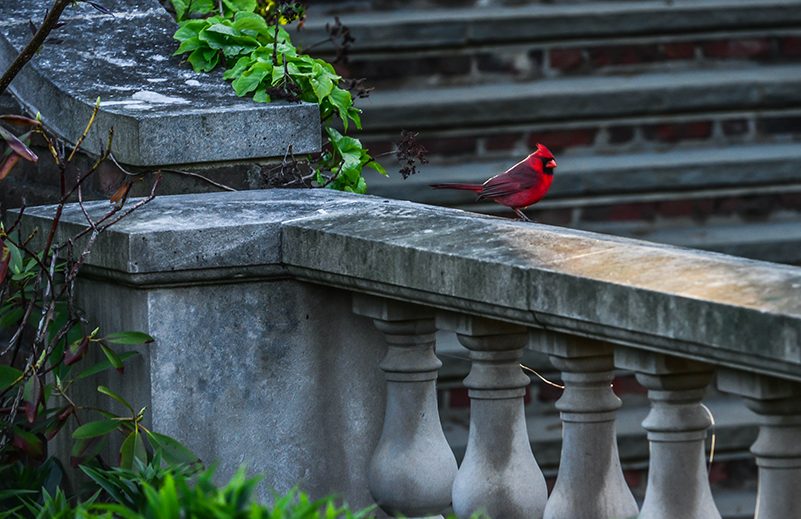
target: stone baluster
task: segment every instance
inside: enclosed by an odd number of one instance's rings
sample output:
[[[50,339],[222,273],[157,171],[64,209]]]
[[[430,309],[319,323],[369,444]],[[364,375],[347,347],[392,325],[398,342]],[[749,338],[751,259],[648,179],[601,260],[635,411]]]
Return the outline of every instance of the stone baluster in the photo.
[[[650,445],[650,460],[646,493],[639,519],[717,519],[721,517],[715,505],[709,485],[705,454],[705,440],[712,421],[707,411],[700,403],[713,375],[711,367],[694,361],[626,348],[618,347],[615,353],[616,366],[636,371],[637,380],[647,388],[652,408],[643,423]]]
[[[519,363],[528,335],[525,327],[474,317],[446,314],[438,316],[438,327],[456,331],[461,344],[470,350],[471,370],[465,382],[470,398],[470,418],[468,442],[465,455],[453,486],[453,510],[459,518],[465,519],[475,512],[486,512],[491,518],[516,519],[540,519],[548,496],[544,478],[531,451],[526,425],[523,400],[529,379],[523,372]]]
[[[384,335],[388,345],[387,354],[379,366],[385,373],[387,384],[386,408],[382,433],[369,466],[369,489],[377,504],[390,516],[419,517],[437,516],[450,505],[452,485],[457,471],[457,463],[442,430],[437,406],[436,389],[437,370],[443,365],[435,355],[435,320],[431,311],[423,307],[362,295],[353,295],[354,313],[372,318],[375,325]]]
[[[781,519],[801,517],[801,421],[801,384],[790,382],[753,373],[724,369],[718,373],[718,389],[744,397],[747,406],[759,416],[759,434],[751,449],[758,467],[758,492],[755,519]]]
[[[532,330],[532,347],[536,350],[548,354],[553,365],[561,371],[565,389],[556,406],[560,412],[562,423],[562,448],[558,476],[544,513],[545,519],[612,519],[633,517],[638,513],[637,504],[624,478],[619,459],[615,425],[616,411],[621,405],[621,401],[614,393],[611,386],[614,376],[614,348],[611,344],[579,337],[537,330]]]

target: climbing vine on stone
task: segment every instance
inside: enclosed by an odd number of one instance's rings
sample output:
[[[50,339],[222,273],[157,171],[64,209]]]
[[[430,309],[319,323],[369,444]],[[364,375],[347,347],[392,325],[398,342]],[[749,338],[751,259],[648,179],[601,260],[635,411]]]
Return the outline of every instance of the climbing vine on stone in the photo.
[[[196,72],[208,72],[225,65],[224,78],[230,81],[238,96],[252,96],[254,101],[268,103],[276,99],[319,103],[327,147],[314,169],[314,179],[318,186],[359,193],[365,193],[368,186],[362,174],[366,166],[386,176],[386,170],[371,156],[358,139],[342,134],[332,126],[338,118],[346,134],[351,127],[361,129],[361,110],[354,106],[353,96],[343,86],[343,78],[338,75],[330,63],[301,52],[294,45],[284,25],[304,18],[303,6],[296,2],[280,2],[272,0],[171,0],[180,26],[174,37],[180,44],[175,54],[183,54]]]

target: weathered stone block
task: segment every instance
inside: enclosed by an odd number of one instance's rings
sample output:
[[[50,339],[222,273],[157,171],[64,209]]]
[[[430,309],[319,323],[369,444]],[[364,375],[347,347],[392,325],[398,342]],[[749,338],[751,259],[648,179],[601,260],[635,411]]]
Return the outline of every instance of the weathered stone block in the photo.
[[[156,0],[136,1],[118,0],[104,3],[115,13],[114,17],[99,13],[83,2],[67,9],[63,18],[68,23],[53,34],[64,42],[58,45],[47,45],[12,83],[11,90],[26,110],[32,113],[40,112],[46,125],[67,141],[76,142],[88,121],[97,98],[101,98],[101,108],[95,126],[82,146],[87,152],[98,154],[106,142],[109,129],[115,129],[113,152],[121,163],[138,166],[156,166],[264,158],[282,156],[291,144],[295,153],[315,152],[320,148],[319,108],[313,104],[258,104],[247,98],[238,98],[220,71],[210,74],[196,74],[173,53],[177,44],[171,39],[177,25]],[[5,68],[30,38],[29,19],[37,20],[42,14],[41,2],[34,0],[0,3],[0,16],[4,21],[0,31],[0,69]]]

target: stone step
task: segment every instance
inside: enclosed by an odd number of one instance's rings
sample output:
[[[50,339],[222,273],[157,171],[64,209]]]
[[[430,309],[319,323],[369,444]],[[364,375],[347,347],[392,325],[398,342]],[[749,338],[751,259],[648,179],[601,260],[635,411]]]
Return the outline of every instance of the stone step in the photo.
[[[506,82],[502,83],[417,90],[377,91],[363,101],[365,127],[370,132],[391,132],[410,128],[419,131],[525,125],[605,118],[660,116],[672,114],[740,110],[775,109],[801,104],[801,66],[772,65],[713,70],[678,71],[671,73],[645,73],[626,76],[561,78],[519,83]]]

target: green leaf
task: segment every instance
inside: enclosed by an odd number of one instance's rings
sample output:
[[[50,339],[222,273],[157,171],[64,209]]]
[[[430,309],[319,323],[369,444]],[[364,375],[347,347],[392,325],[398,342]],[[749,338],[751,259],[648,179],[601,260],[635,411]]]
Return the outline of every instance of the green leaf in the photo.
[[[272,68],[268,63],[259,62],[254,64],[251,68],[242,73],[243,74],[231,83],[237,95],[241,97],[248,93],[256,90],[264,78],[271,72]]]
[[[261,16],[252,12],[239,12],[236,16],[232,26],[242,33],[247,34],[255,37],[260,36],[267,38],[272,38],[272,31],[267,25],[265,19]]]
[[[205,20],[187,20],[179,24],[179,28],[173,36],[174,39],[180,42],[193,38],[197,38],[200,31],[207,27],[209,22]]]
[[[21,380],[22,375],[22,371],[7,365],[0,365],[0,393],[15,384],[19,380]]]
[[[104,341],[115,344],[127,345],[146,344],[154,342],[154,338],[145,333],[136,331],[125,331],[123,332],[111,333],[103,338]]]
[[[23,257],[21,251],[13,244],[9,241],[5,241],[5,245],[9,253],[10,257],[9,263],[9,267],[12,272],[16,274],[22,272],[23,264]]]
[[[73,432],[72,437],[79,440],[84,439],[107,435],[120,427],[120,420],[100,420],[96,421],[90,422],[79,427]]]
[[[253,59],[249,56],[243,56],[237,60],[234,66],[226,70],[223,75],[223,78],[227,80],[235,79],[238,77],[247,69],[253,64]]]
[[[193,452],[178,441],[168,436],[156,432],[148,431],[147,436],[154,451],[159,451],[167,462],[171,464],[186,463],[194,463],[198,461],[198,457]]]
[[[337,110],[338,114],[347,130],[348,110],[352,107],[353,101],[350,92],[338,87],[334,87],[330,93],[330,101]]]
[[[81,380],[107,370],[113,368],[112,364],[106,359],[82,371],[76,376],[76,380]],[[123,352],[118,354],[117,357],[123,363],[129,359],[139,354],[137,351],[130,351],[128,352]]]
[[[180,44],[178,48],[172,55],[178,55],[193,51],[202,47],[205,44],[197,37],[193,37],[185,40]]]
[[[192,66],[195,72],[209,72],[215,69],[219,62],[219,52],[213,49],[207,49],[202,47],[192,51],[187,60]],[[213,51],[210,55],[208,51]]]
[[[259,88],[254,94],[253,100],[256,102],[267,103],[271,103],[271,98],[267,92],[265,88]]]
[[[0,318],[0,330],[8,328],[13,326],[16,327],[24,315],[24,310],[20,307],[11,307],[8,311],[4,312]]]
[[[105,345],[101,343],[100,346],[102,351],[111,365],[121,373],[124,369],[123,362],[114,350]]]
[[[142,436],[137,427],[126,437],[121,446],[120,451],[120,466],[123,468],[130,469],[134,467],[134,460],[139,459],[142,463],[147,463],[147,452],[143,441]]]
[[[374,160],[369,161],[365,166],[370,168],[374,170],[384,176],[388,176],[388,172],[387,171],[381,164]]]
[[[215,0],[192,0],[189,9],[189,13],[193,15],[205,15],[214,12],[216,12],[217,8]]]
[[[188,6],[185,0],[171,0],[171,3],[176,12],[176,18],[178,22],[183,20],[188,7]]]
[[[367,190],[367,186],[366,182],[364,178],[360,176],[357,181],[357,184],[355,188],[355,192],[359,194],[364,194]]]
[[[258,7],[257,0],[222,0],[224,6],[231,10],[234,13],[243,12],[247,12],[252,13]]]
[[[134,413],[134,410],[130,403],[121,396],[107,387],[102,385],[97,387],[97,391],[110,397],[123,405],[131,411],[131,413]]]
[[[310,78],[310,83],[318,101],[321,102],[332,92],[334,85],[331,79],[323,74],[315,77]]]

